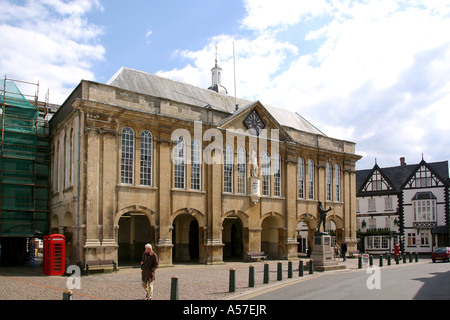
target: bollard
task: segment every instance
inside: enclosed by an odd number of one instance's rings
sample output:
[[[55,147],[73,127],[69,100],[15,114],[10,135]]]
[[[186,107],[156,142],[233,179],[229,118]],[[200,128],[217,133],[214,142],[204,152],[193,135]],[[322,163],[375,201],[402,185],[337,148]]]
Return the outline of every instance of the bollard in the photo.
[[[293,276],[293,270],[292,261],[288,261],[288,278],[292,278]]]
[[[413,259],[412,258],[412,252],[410,252],[409,255],[409,261],[411,264]]]
[[[235,292],[236,288],[235,270],[236,269],[232,269],[234,268],[230,269],[229,278],[229,292]]]
[[[399,263],[399,255],[397,255],[399,254],[395,255],[395,259],[397,266]]]
[[[300,260],[299,263],[299,277],[303,277],[304,269],[304,265],[303,260]]]
[[[263,283],[265,284],[269,283],[269,265],[270,264],[266,263],[264,265],[264,274]]]
[[[310,260],[309,263],[309,274],[313,274],[314,272],[313,260]]]
[[[171,289],[170,300],[179,300],[178,282],[178,278],[177,276],[173,276],[171,279]]]
[[[249,268],[249,287],[254,287],[255,285],[255,274],[254,267],[252,264]]]
[[[280,262],[278,262],[277,269],[277,281],[281,281],[282,279],[282,263]]]
[[[418,252],[415,252],[415,262],[418,262]]]
[[[389,253],[387,256],[387,263],[389,267],[391,264],[391,256]]]
[[[73,300],[73,295],[72,291],[68,290],[67,289],[64,293],[63,291],[63,300]]]
[[[379,256],[379,267],[383,267],[383,256],[381,253]]]
[[[362,269],[362,257],[363,256],[359,255],[358,260],[358,269]]]
[[[369,257],[369,266],[372,267],[373,265],[373,257],[371,254]]]
[[[406,263],[406,255],[404,252],[403,257],[403,263]]]

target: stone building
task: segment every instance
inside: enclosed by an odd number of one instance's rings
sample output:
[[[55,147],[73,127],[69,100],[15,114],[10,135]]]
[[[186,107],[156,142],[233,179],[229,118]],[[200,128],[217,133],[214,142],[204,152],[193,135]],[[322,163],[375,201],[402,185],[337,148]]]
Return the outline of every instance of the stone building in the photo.
[[[139,261],[145,243],[151,243],[159,256],[161,265],[169,265],[178,261],[197,261],[201,263],[220,263],[228,259],[246,260],[248,252],[265,251],[272,259],[296,259],[298,250],[297,225],[307,223],[309,244],[317,227],[318,201],[333,209],[327,218],[335,224],[338,243],[346,239],[350,250],[356,247],[356,186],[355,163],[360,157],[356,155],[354,143],[328,137],[298,114],[266,105],[258,101],[245,101],[228,95],[220,82],[220,68],[215,64],[211,88],[205,89],[122,67],[107,84],[83,80],[66,100],[50,122],[52,145],[52,189],[51,193],[52,231],[64,234],[67,240],[67,258],[72,264],[94,259],[114,259],[120,266]]]

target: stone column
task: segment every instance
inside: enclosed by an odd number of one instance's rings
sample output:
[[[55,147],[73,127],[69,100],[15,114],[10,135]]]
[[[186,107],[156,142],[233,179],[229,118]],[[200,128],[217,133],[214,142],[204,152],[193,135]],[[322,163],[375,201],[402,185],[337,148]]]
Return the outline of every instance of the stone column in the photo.
[[[285,244],[287,256],[288,259],[298,259],[297,252],[298,244],[296,236],[296,223],[297,201],[297,162],[295,159],[295,152],[288,149],[286,153],[285,167],[284,174],[282,171],[283,184],[286,202],[286,210],[285,214],[286,228],[286,233]]]
[[[94,128],[89,128],[85,131],[87,135],[86,154],[86,173],[85,202],[86,224],[86,240],[84,246],[86,252],[85,256],[86,260],[97,258],[97,251],[100,246],[99,235],[99,155],[100,147],[99,132]]]
[[[105,258],[109,258],[114,259],[115,255],[114,252],[118,246],[116,242],[114,230],[114,218],[116,199],[116,189],[118,169],[117,164],[117,136],[116,131],[108,130],[106,131],[102,131],[102,153],[101,170],[102,178],[99,187],[101,190],[102,216],[103,233],[102,238],[102,245],[105,250]]]
[[[159,192],[158,194],[159,210],[158,220],[159,234],[158,241],[156,245],[157,249],[157,253],[160,260],[160,265],[172,265],[172,226],[170,217],[171,211],[171,205],[170,200],[171,196],[172,176],[172,165],[170,145],[171,145],[170,134],[161,133],[161,137],[159,143],[159,166],[158,170],[159,176],[158,188]]]
[[[222,241],[222,221],[221,217],[222,211],[222,202],[223,168],[222,161],[209,161],[206,168],[207,174],[206,178],[207,194],[207,233],[206,237],[207,261],[208,264],[212,264],[223,263],[223,249],[224,245]],[[216,155],[217,150],[210,152],[213,157]]]

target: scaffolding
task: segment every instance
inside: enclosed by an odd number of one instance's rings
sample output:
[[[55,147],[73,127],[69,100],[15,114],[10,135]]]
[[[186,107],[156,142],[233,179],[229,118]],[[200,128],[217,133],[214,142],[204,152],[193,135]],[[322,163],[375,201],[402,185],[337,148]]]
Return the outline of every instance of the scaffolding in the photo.
[[[40,238],[49,233],[49,201],[50,145],[48,121],[48,92],[44,103],[38,101],[39,89],[39,84],[4,78],[0,83],[1,122],[0,157],[0,237],[26,237],[31,238],[36,237]],[[34,95],[22,94],[17,85],[22,87],[35,89]]]

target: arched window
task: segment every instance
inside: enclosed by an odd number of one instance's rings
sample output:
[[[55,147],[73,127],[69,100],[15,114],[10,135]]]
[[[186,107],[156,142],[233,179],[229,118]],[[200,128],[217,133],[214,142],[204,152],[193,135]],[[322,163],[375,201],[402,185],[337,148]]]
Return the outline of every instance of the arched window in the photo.
[[[173,152],[174,157],[173,162],[174,160],[174,187],[180,189],[185,189],[186,155],[186,148],[185,141],[183,137],[179,136],[176,141],[174,148],[174,154]]]
[[[267,151],[263,152],[262,163],[261,169],[262,181],[262,195],[265,196],[270,196],[270,156],[269,154]]]
[[[308,198],[310,199],[314,199],[314,176],[314,161],[311,159],[309,159],[308,162]]]
[[[224,192],[231,193],[233,192],[233,149],[230,145],[226,145],[225,147],[224,158]]]
[[[121,163],[121,182],[125,184],[133,184],[134,172],[134,131],[128,127],[124,127],[122,131]]]
[[[202,153],[201,144],[199,140],[198,139],[194,139],[192,140],[191,151],[191,189],[194,190],[201,190],[201,177]]]
[[[327,162],[326,167],[326,199],[327,201],[331,201],[332,199],[332,166],[330,162]]]
[[[336,201],[341,201],[341,190],[340,192],[341,186],[341,179],[340,170],[340,166],[341,165],[337,164],[335,166],[335,193]]]
[[[305,168],[304,159],[300,157],[298,160],[298,198],[303,199],[305,198],[304,190],[305,186]]]
[[[152,135],[150,131],[145,130],[141,134],[141,150],[140,148],[141,153],[140,158],[140,184],[146,186],[152,186],[152,175],[153,153],[153,139]]]
[[[246,194],[246,160],[247,162],[246,156],[246,152],[244,148],[240,147],[238,150],[238,160],[237,158],[238,164],[238,193],[241,194]]]
[[[281,157],[279,154],[275,154],[274,159],[274,196],[280,197],[281,195]]]

